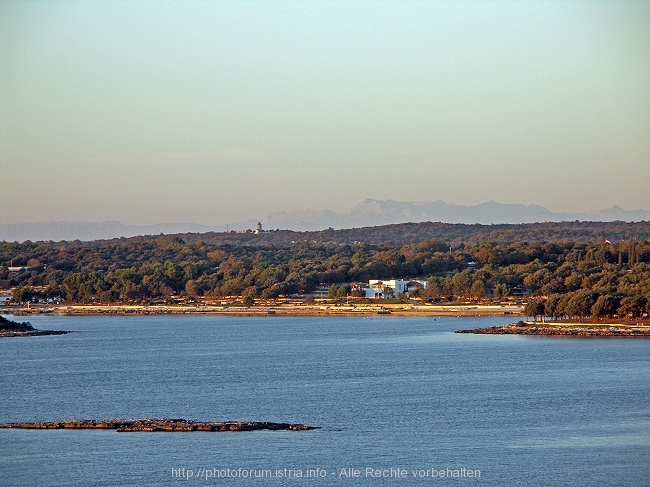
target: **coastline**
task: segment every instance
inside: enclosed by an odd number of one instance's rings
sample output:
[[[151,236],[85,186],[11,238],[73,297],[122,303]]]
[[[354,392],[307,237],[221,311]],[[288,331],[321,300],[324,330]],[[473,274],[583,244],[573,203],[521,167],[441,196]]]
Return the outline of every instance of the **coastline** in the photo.
[[[587,323],[565,322],[526,322],[520,321],[519,323],[466,330],[458,330],[454,333],[504,335],[504,334],[523,335],[577,337],[629,337],[650,338],[650,325],[641,323],[632,324],[616,323]]]
[[[412,316],[523,316],[523,306],[513,305],[478,305],[470,304],[448,305],[417,305],[407,304],[388,304],[384,305],[374,304],[324,305],[283,304],[260,306],[216,305],[72,305],[12,306],[0,307],[0,314],[23,315],[48,314],[76,316],[91,315],[148,315],[205,314],[236,316],[366,316],[379,315]]]
[[[56,330],[41,330],[35,329],[29,322],[18,323],[0,316],[0,338],[34,336],[59,335],[70,333],[68,331]]]
[[[0,331],[0,338],[21,337],[41,336],[56,335],[62,335],[66,334],[71,333],[70,331],[58,330],[32,330],[30,331]]]

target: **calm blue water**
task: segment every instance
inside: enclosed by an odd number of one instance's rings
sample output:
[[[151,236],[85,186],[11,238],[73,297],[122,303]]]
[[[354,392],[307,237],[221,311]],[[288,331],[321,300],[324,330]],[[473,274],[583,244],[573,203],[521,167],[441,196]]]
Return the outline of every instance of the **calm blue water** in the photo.
[[[412,318],[390,317],[352,318],[237,318],[213,316],[73,317],[38,316],[27,319],[38,328],[75,330],[66,336],[0,339],[0,422],[119,417],[178,417],[197,420],[258,420],[321,425],[321,430],[300,432],[196,433],[117,433],[113,431],[60,431],[0,430],[0,485],[115,485],[216,484],[239,485],[336,485],[340,484],[522,486],[650,486],[650,340],[610,339],[574,339],[453,334],[455,329],[506,323],[508,318]],[[480,478],[413,477],[462,469],[480,471]],[[384,470],[388,476],[403,468],[407,478],[367,478],[366,468]],[[275,478],[245,479],[239,469],[256,470],[270,469]],[[293,478],[317,468],[326,478]],[[341,477],[341,469],[358,469],[359,478]],[[231,478],[206,478],[224,473],[231,468]]]

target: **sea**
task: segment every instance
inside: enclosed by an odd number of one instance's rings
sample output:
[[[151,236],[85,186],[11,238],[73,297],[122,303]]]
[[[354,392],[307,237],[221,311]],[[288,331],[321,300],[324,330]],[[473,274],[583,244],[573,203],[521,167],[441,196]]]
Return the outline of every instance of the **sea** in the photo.
[[[15,422],[115,418],[179,418],[208,421],[264,421],[298,423],[321,427],[310,431],[200,432],[180,433],[119,433],[113,430],[36,430],[0,429],[0,485],[6,486],[301,485],[625,486],[650,486],[650,339],[590,338],[455,334],[455,330],[511,323],[512,317],[409,317],[387,316],[345,317],[234,317],[209,315],[113,316],[38,316],[12,318],[29,321],[38,329],[72,330],[68,335],[0,339],[0,422]]]

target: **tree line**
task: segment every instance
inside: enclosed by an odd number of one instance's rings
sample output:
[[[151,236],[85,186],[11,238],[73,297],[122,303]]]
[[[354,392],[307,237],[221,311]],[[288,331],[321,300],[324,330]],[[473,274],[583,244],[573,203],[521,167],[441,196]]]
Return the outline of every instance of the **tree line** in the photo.
[[[286,246],[299,242],[307,242],[329,245],[352,244],[358,242],[377,244],[389,241],[397,245],[416,244],[429,239],[436,239],[444,241],[454,246],[462,244],[472,245],[484,242],[502,243],[523,242],[554,242],[568,240],[583,242],[596,242],[608,239],[612,241],[645,240],[650,239],[650,221],[634,222],[593,222],[575,221],[573,222],[552,222],[521,224],[458,224],[435,222],[406,223],[347,229],[328,229],[317,231],[272,230],[256,234],[252,232],[214,232],[178,234],[175,236],[190,244],[202,242],[210,245],[223,246],[250,246],[255,247]],[[133,241],[142,243],[159,240],[159,235],[143,236],[109,240],[105,242],[121,243]]]
[[[300,241],[285,245],[216,244],[200,240],[189,242],[180,237],[159,236],[88,242],[46,242],[0,243],[0,289],[13,289],[15,302],[58,298],[73,302],[132,302],[143,303],[168,300],[174,297],[218,299],[228,296],[244,296],[248,302],[257,298],[272,299],[287,295],[312,293],[323,284],[335,298],[352,294],[350,283],[386,278],[421,278],[429,280],[428,290],[417,290],[409,296],[436,302],[466,300],[505,299],[513,295],[530,295],[527,311],[530,316],[572,317],[628,315],[639,316],[650,311],[650,244],[647,240],[610,242],[601,238],[590,241],[573,240],[463,243],[456,245],[441,239],[426,239],[415,244],[378,243],[330,244]],[[22,269],[18,272],[9,271],[9,267]]]

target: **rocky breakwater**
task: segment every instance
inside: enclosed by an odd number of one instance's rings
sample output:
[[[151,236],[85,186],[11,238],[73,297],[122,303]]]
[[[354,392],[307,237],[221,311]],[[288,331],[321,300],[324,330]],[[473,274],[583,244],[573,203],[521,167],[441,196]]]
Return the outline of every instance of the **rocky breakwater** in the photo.
[[[646,326],[622,325],[608,325],[565,323],[556,324],[534,323],[528,323],[521,321],[519,323],[466,330],[457,330],[456,333],[491,334],[510,334],[525,335],[558,336],[599,337],[650,337],[650,327]]]
[[[317,427],[300,424],[242,421],[206,422],[181,419],[157,419],[142,418],[138,419],[122,419],[88,420],[78,419],[44,422],[1,423],[0,428],[29,429],[113,429],[119,432],[190,432],[194,431],[215,432],[240,431],[271,430],[278,430],[299,431],[317,429]]]
[[[0,337],[34,336],[55,335],[60,335],[69,333],[68,331],[54,330],[36,330],[31,324],[27,322],[20,323],[12,321],[0,316]]]

